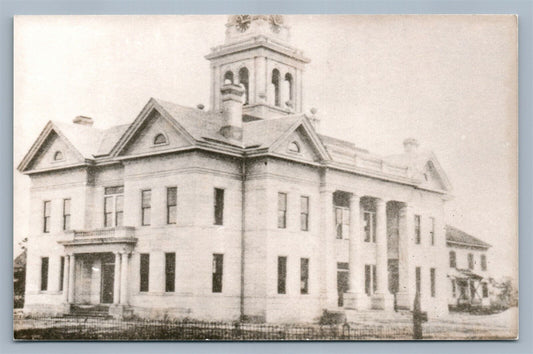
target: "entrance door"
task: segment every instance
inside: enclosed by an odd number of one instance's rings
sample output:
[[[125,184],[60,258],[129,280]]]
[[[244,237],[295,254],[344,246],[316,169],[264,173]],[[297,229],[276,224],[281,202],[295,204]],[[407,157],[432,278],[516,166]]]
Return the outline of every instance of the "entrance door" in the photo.
[[[108,304],[113,303],[114,283],[114,263],[102,263],[102,276],[101,283],[102,285],[101,290],[101,303]]]
[[[338,271],[337,274],[337,278],[338,300],[338,305],[339,307],[343,307],[344,303],[343,296],[346,291],[348,291],[349,272],[345,271]]]

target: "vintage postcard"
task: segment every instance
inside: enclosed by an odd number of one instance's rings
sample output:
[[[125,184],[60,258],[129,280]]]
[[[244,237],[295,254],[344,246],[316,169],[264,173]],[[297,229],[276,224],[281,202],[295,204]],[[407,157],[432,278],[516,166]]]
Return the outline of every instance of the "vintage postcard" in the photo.
[[[200,15],[194,16],[17,16],[14,21],[14,338],[18,340],[411,340],[517,339],[518,333],[518,163],[517,144],[518,86],[517,17],[512,15]]]

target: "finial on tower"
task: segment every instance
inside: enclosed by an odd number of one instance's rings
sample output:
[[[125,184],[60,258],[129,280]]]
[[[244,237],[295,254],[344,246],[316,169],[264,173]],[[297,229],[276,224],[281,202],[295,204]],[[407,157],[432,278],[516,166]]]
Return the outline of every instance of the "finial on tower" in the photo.
[[[289,33],[284,16],[280,15],[232,15],[228,17],[226,36],[226,43],[240,40],[245,37],[252,36],[263,35],[273,37],[285,41],[289,41]]]

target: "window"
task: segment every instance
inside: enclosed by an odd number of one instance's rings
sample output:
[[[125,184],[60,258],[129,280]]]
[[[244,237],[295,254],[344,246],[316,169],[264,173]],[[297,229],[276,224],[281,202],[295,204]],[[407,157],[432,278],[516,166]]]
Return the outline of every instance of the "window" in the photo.
[[[335,207],[336,235],[337,239],[349,239],[349,229],[350,221],[349,212],[349,208],[343,207]]]
[[[377,289],[376,274],[376,266],[374,265],[365,265],[365,293],[369,296],[375,293]]]
[[[451,268],[455,268],[456,266],[456,255],[455,251],[450,251],[449,254],[449,265]]]
[[[214,191],[214,198],[215,202],[214,207],[214,216],[215,220],[214,224],[217,225],[223,225],[224,202],[224,189],[215,188]]]
[[[63,158],[63,153],[60,151],[56,151],[54,154],[53,159],[54,161],[58,161],[63,160],[64,156]]]
[[[140,292],[148,292],[149,290],[149,271],[150,255],[148,254],[140,254]]]
[[[430,218],[430,244],[433,246],[435,243],[435,218],[431,217]]]
[[[467,257],[468,257],[468,268],[471,270],[475,269],[474,268],[474,259],[473,254],[469,253]]]
[[[160,133],[155,136],[153,144],[156,145],[160,145],[167,144],[167,140],[164,134]]]
[[[175,268],[176,262],[175,253],[165,253],[165,291],[168,292],[174,292],[175,290]]]
[[[63,291],[63,286],[64,278],[65,258],[66,257],[62,256],[60,258],[60,267],[59,286],[59,290],[62,291]]]
[[[436,272],[435,268],[430,268],[430,289],[431,297],[435,297],[436,295],[436,281],[435,277],[436,275],[435,271]]]
[[[280,294],[286,294],[286,285],[287,263],[287,257],[283,256],[279,256],[281,257],[278,257],[277,282],[277,293]]]
[[[365,236],[364,241],[367,242],[371,242],[375,243],[376,241],[376,216],[374,212],[370,211],[364,211],[364,228]]]
[[[278,193],[278,228],[286,229],[286,226],[287,203],[287,194],[285,193]]]
[[[41,291],[46,291],[48,287],[48,274],[49,262],[49,258],[47,257],[42,257],[41,260]]]
[[[488,284],[486,283],[482,283],[482,294],[483,298],[488,298],[489,294],[488,288]]]
[[[142,217],[141,224],[143,226],[149,226],[151,223],[151,190],[145,190],[141,191],[141,200],[142,198],[141,207],[141,219]]]
[[[282,106],[281,105],[280,92],[280,72],[276,69],[275,68],[272,72],[272,78],[271,82],[273,86],[274,98],[274,105],[278,107]]]
[[[416,267],[415,269],[416,287],[416,292],[419,293],[421,292],[421,267]]]
[[[293,79],[291,74],[289,73],[288,72],[285,76],[285,80],[286,84],[288,87],[288,95],[289,95],[288,99],[292,104],[294,99],[294,94]]]
[[[104,190],[104,227],[119,227],[123,225],[123,221],[124,199],[123,200],[124,186],[114,186],[112,187],[106,187]]]
[[[420,229],[421,224],[420,215],[415,215],[414,218],[415,236],[415,242],[416,244],[420,244],[421,242],[421,227]]]
[[[43,232],[45,233],[49,233],[50,231],[50,227],[51,207],[51,201],[44,201],[43,210]]]
[[[249,102],[249,73],[247,68],[245,67],[244,67],[239,70],[239,81],[242,86],[243,86],[244,90],[244,96],[245,100],[244,101],[244,105],[247,105]]]
[[[70,228],[71,210],[70,212],[71,203],[71,199],[63,199],[63,230],[69,230]]]
[[[481,255],[481,269],[484,271],[488,270],[487,269],[487,262],[486,255],[482,254],[484,255]]]
[[[300,293],[303,294],[308,294],[309,292],[308,286],[309,284],[309,259],[307,258],[301,258],[300,261]]]
[[[453,279],[451,279],[452,291],[452,297],[455,298],[456,296],[456,281]]]
[[[168,187],[167,190],[167,224],[176,224],[177,214],[177,187]]]
[[[232,84],[233,82],[233,72],[231,71],[227,71],[224,76],[224,84]]]
[[[308,231],[309,229],[309,197],[305,196],[301,196],[300,200],[301,204],[300,225],[301,230],[304,231]]]
[[[294,141],[289,144],[288,149],[289,152],[300,153],[300,148],[299,144],[295,141]]]
[[[222,291],[223,269],[223,254],[213,254],[212,275],[212,292],[215,293],[221,293]]]

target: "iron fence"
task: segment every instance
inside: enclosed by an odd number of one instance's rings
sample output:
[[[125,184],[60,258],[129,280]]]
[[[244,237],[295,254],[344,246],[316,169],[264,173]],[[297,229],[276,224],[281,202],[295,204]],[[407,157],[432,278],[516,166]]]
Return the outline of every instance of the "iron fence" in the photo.
[[[412,327],[408,325],[395,326],[346,324],[332,325],[313,325],[290,324],[282,325],[235,322],[210,322],[182,320],[178,321],[138,320],[120,320],[100,318],[34,317],[14,319],[14,338],[22,340],[165,340],[192,341],[197,340],[244,341],[268,341],[287,340],[291,341],[344,340],[365,340],[412,339]]]

